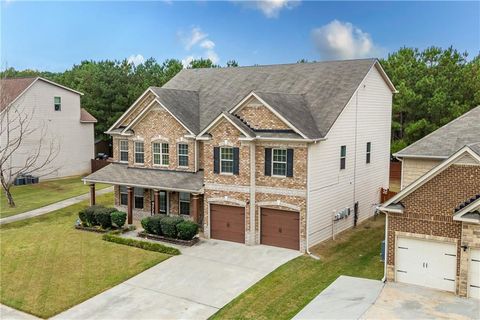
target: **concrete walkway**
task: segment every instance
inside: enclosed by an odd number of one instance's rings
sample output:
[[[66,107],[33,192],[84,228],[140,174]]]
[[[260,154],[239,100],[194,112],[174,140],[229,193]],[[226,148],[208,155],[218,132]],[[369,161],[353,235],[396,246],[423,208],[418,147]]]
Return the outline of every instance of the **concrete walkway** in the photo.
[[[34,320],[41,319],[34,316],[1,304],[0,305],[0,319],[5,320]]]
[[[358,278],[346,276],[340,276],[328,287],[323,291],[303,309],[292,319],[360,319],[365,312],[374,304],[384,286],[381,281]]]
[[[275,269],[290,260],[301,255],[298,251],[261,245],[253,246],[217,240],[202,240],[197,245],[182,249],[182,255],[175,256],[108,290],[54,317],[53,319],[85,320],[90,319],[192,319],[199,320],[208,318],[233,299]]]
[[[89,193],[84,194],[67,199],[36,209],[15,215],[8,217],[0,219],[0,225],[1,225],[13,222],[27,219],[38,216],[43,215],[56,210],[61,209],[88,199],[89,199],[90,195]],[[96,195],[102,195],[113,191],[113,187],[107,187],[107,188],[96,191]]]

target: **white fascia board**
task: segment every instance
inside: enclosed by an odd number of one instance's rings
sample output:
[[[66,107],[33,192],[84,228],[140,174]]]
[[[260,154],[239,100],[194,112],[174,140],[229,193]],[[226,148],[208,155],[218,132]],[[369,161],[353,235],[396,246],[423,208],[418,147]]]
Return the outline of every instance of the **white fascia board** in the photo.
[[[145,114],[149,111],[151,107],[155,104],[156,100],[155,98],[154,100],[145,107],[128,125],[128,126],[123,129],[122,132],[123,133],[134,125],[141,119],[142,119]]]
[[[448,159],[448,156],[437,156],[419,155],[403,155],[396,153],[392,155],[397,158],[413,158],[426,159],[443,160]]]
[[[197,135],[197,139],[203,140],[202,136],[208,132],[210,130],[217,124],[218,124],[221,119],[223,118],[225,119],[234,126],[243,134],[248,138],[248,137],[252,137],[247,133],[240,127],[225,115],[225,114],[222,113],[214,119],[204,130]]]
[[[188,127],[169,110],[166,106],[162,104],[158,98],[157,98],[153,101],[155,101],[164,109],[179,123],[192,135],[195,135]]]
[[[467,146],[465,146],[449,158],[432,169],[403,189],[397,194],[393,197],[385,202],[382,207],[385,207],[391,204],[399,201],[438,174],[444,170],[454,162],[459,157],[466,153],[470,155],[480,162],[480,156],[474,152]]]
[[[72,92],[83,96],[84,95],[83,93],[70,88],[59,84],[50,80],[41,77],[37,77],[37,78],[34,82],[38,81],[36,80],[41,80],[53,85],[61,88]]]
[[[374,64],[384,80],[390,88],[393,94],[398,93],[400,92],[397,90],[392,82],[386,73],[378,60],[376,60],[375,64]]]
[[[457,218],[461,218],[461,216],[471,211],[480,210],[480,198],[458,211],[454,214],[454,219]]]

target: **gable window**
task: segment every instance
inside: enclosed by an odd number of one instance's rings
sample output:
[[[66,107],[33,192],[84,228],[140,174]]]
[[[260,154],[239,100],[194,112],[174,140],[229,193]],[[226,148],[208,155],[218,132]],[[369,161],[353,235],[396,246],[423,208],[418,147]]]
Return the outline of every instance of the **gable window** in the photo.
[[[167,166],[169,165],[169,147],[168,143],[153,143],[153,161],[154,165],[158,165]]]
[[[233,174],[233,148],[229,147],[224,147],[220,148],[220,172],[223,173],[229,174]]]
[[[366,147],[366,162],[367,164],[371,162],[371,142],[367,142]]]
[[[120,162],[128,162],[128,140],[120,140],[119,143],[120,158]]]
[[[188,167],[188,144],[180,143],[182,144],[178,144],[178,160],[179,166],[184,167]]]
[[[54,99],[54,110],[57,111],[61,111],[61,97],[59,97],[55,96]]]
[[[144,189],[142,188],[134,188],[134,207],[137,209],[143,209],[144,205]]]
[[[287,149],[272,149],[272,172],[273,176],[286,176],[287,172]]]
[[[125,186],[120,186],[120,204],[123,205],[127,206],[128,204],[128,194],[127,187]]]
[[[346,168],[346,147],[344,144],[342,147],[341,145],[340,156],[340,169],[342,170]]]
[[[136,141],[135,144],[135,163],[139,164],[143,164],[144,162],[144,143],[142,142]]]
[[[189,215],[190,211],[190,195],[189,193],[181,192],[179,194],[179,202],[180,214],[185,215]]]

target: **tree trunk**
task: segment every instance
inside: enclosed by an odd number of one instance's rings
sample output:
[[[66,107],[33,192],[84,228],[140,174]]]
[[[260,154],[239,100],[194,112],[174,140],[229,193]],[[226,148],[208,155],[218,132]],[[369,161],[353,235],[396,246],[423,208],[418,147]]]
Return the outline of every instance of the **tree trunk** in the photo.
[[[16,206],[12,195],[10,191],[11,185],[11,183],[7,183],[5,180],[3,173],[0,169],[0,181],[6,197],[7,199],[8,204],[10,207],[14,207]]]

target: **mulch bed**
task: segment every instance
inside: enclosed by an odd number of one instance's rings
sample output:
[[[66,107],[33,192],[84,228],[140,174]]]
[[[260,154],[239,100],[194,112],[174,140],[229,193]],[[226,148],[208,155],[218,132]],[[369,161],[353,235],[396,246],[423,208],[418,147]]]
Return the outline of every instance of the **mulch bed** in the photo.
[[[156,240],[169,243],[185,246],[192,246],[199,242],[200,240],[198,236],[193,238],[192,240],[188,240],[176,239],[166,237],[147,233],[144,231],[138,232],[138,237],[145,238],[153,240]]]
[[[98,226],[91,227],[79,225],[75,225],[75,228],[78,230],[93,232],[100,233],[107,233],[109,232],[122,233],[134,230],[134,227],[133,229],[129,227],[124,227],[120,229],[116,228],[112,229],[104,229]]]

